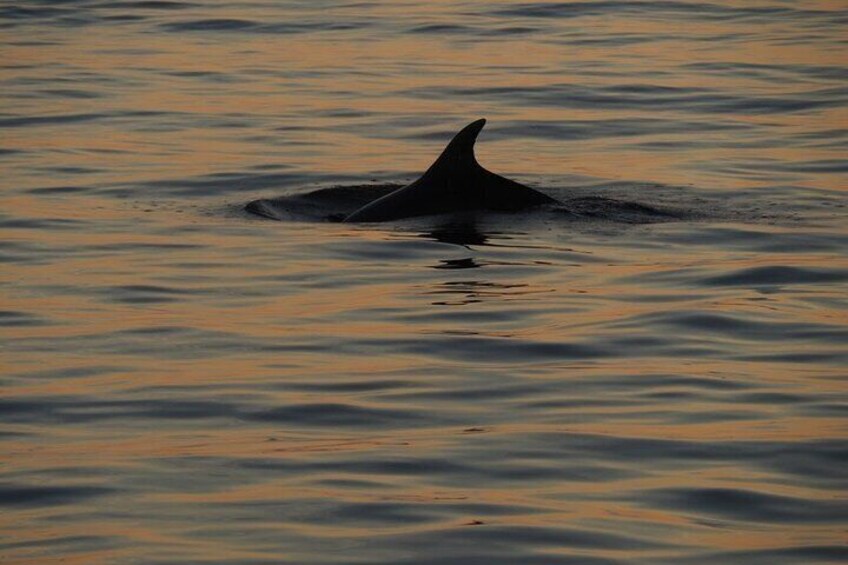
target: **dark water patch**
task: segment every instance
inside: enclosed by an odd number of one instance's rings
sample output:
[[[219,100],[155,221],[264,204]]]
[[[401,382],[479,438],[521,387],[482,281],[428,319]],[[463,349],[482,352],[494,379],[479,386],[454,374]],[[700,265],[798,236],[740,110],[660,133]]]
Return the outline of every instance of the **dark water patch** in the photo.
[[[681,488],[677,489],[659,489],[639,494],[637,498],[641,503],[660,508],[673,508],[689,514],[704,514],[730,520],[764,523],[840,523],[848,519],[848,504],[840,501],[792,497],[780,495],[768,494],[749,490],[721,488]]]
[[[839,268],[811,267],[796,267],[788,265],[774,265],[762,267],[746,267],[718,275],[700,268],[691,268],[659,271],[628,277],[624,281],[663,285],[677,287],[745,287],[770,291],[776,291],[783,287],[802,285],[821,284],[825,285],[845,282],[848,278],[848,270]],[[830,250],[829,245],[823,250]]]
[[[27,423],[48,422],[83,425],[103,421],[161,420],[214,421],[226,420],[270,424],[283,424],[300,427],[337,427],[365,428],[406,427],[420,425],[424,422],[443,425],[453,421],[447,412],[425,415],[416,410],[341,403],[308,403],[260,408],[255,406],[220,400],[190,398],[184,393],[178,398],[153,398],[97,400],[73,396],[57,396],[19,397],[0,400],[1,420],[8,423]]]
[[[738,170],[768,171],[775,172],[805,173],[824,174],[841,174],[848,173],[848,160],[829,159],[827,160],[819,160],[796,162],[791,162],[771,160],[767,161],[758,161],[754,162],[748,161],[737,165]]]
[[[239,411],[235,404],[210,400],[181,399],[95,400],[69,396],[55,397],[38,396],[0,400],[1,419],[8,423],[27,423],[50,422],[66,424],[83,424],[114,420],[120,421],[141,420],[210,420],[233,419],[238,416]]]
[[[33,327],[51,325],[52,322],[39,316],[25,312],[4,310],[6,311],[0,311],[0,327]]]
[[[605,558],[585,555],[585,549],[579,548],[569,551],[562,548],[554,548],[555,552],[548,553],[543,550],[533,553],[524,545],[510,548],[507,540],[503,539],[494,544],[486,543],[485,547],[477,545],[478,540],[471,540],[466,544],[454,543],[445,547],[441,546],[441,536],[435,533],[429,537],[429,548],[440,547],[436,552],[429,551],[424,547],[425,543],[417,539],[413,548],[408,549],[408,553],[415,555],[408,557],[396,557],[383,561],[387,565],[450,565],[457,563],[472,565],[513,565],[517,562],[527,565],[622,565],[626,562],[617,559]],[[428,557],[419,556],[427,553],[437,553]],[[341,561],[337,565],[344,565]],[[474,525],[473,521],[468,525]]]
[[[773,392],[749,392],[735,395],[731,402],[746,404],[764,404],[787,405],[797,405],[815,397],[811,394],[796,394]]]
[[[174,11],[197,7],[198,4],[188,2],[164,0],[141,0],[137,1],[115,1],[107,3],[97,4],[91,6],[97,8],[118,9],[156,10],[163,11]]]
[[[45,89],[37,92],[37,96],[43,96],[50,99],[57,98],[82,99],[84,100],[104,97],[104,94],[96,92],[76,89]],[[32,93],[28,93],[27,96],[32,96]]]
[[[602,376],[569,380],[569,385],[580,391],[584,391],[589,394],[599,394],[605,392],[611,394],[637,394],[645,391],[674,389],[679,390],[689,390],[698,395],[720,392],[737,394],[752,389],[754,385],[746,381],[724,377],[708,377],[691,375],[671,374],[645,374],[636,376]]]
[[[496,523],[482,527],[413,534],[401,537],[397,541],[404,546],[410,545],[422,550],[437,543],[444,555],[463,554],[463,548],[471,547],[487,547],[487,554],[471,561],[473,563],[489,563],[487,557],[499,555],[503,557],[511,555],[515,559],[514,553],[521,547],[532,546],[537,550],[556,549],[560,552],[567,548],[576,549],[595,549],[619,551],[670,548],[673,544],[636,538],[624,535],[588,529],[577,529],[552,526],[533,526],[500,524]],[[604,560],[596,561],[589,560],[585,563],[614,563],[615,561]],[[567,563],[584,563],[582,560],[574,560],[576,556],[572,555]],[[515,561],[505,561],[501,558],[494,561],[498,563],[515,563]]]
[[[66,175],[70,176],[81,175],[91,175],[106,172],[106,169],[97,169],[89,167],[69,166],[48,166],[46,167],[35,167],[31,170],[41,173],[42,172],[50,174]]]
[[[441,457],[411,457],[402,454],[390,457],[372,456],[367,459],[337,458],[326,458],[322,461],[308,462],[274,459],[259,459],[243,460],[238,463],[239,468],[294,474],[306,474],[317,477],[324,473],[334,474],[342,470],[348,475],[364,475],[371,478],[384,476],[403,477],[416,477],[433,485],[463,488],[467,481],[484,481],[492,486],[497,485],[523,484],[529,481],[552,484],[559,482],[586,483],[602,481],[611,482],[638,476],[637,472],[624,470],[606,465],[536,457],[527,458],[527,453],[513,453],[524,458],[521,462],[502,460],[503,454],[512,452],[508,449],[495,454],[470,453],[466,460],[461,461],[452,454]]]
[[[529,320],[536,317],[539,313],[531,309],[510,308],[505,310],[472,312],[461,309],[435,309],[410,313],[402,310],[394,315],[387,314],[387,318],[401,322],[419,325],[426,324],[432,327],[444,327],[452,322],[482,324],[509,323],[518,318],[525,320]],[[488,290],[480,285],[459,282],[459,284],[446,283],[436,292],[440,294],[448,294],[473,295],[475,292],[497,297],[512,295],[528,294],[534,290],[540,292],[550,292],[550,289],[544,288],[533,289],[527,285],[491,285]],[[437,334],[452,333],[449,331],[436,331]]]
[[[160,70],[161,74],[167,76],[185,78],[194,78],[209,79],[215,82],[229,82],[226,74],[214,71],[203,71],[193,70],[189,71],[179,70]]]
[[[369,117],[375,114],[373,111],[348,108],[336,108],[332,109],[323,110],[316,112],[316,115],[331,118],[364,118]]]
[[[741,269],[728,274],[700,279],[700,284],[711,286],[742,286],[759,287],[816,284],[836,283],[848,281],[848,269],[817,267],[819,268],[796,267],[785,265],[774,265],[776,266],[758,267]]]
[[[41,370],[17,374],[15,377],[23,381],[34,379],[38,380],[45,379],[51,380],[56,379],[67,379],[86,378],[117,373],[125,374],[133,371],[131,368],[118,366],[105,366],[93,365],[95,366],[75,367],[66,367],[62,368]]]
[[[695,138],[685,139],[681,136],[675,139],[639,140],[623,143],[617,146],[626,150],[631,148],[651,153],[660,152],[679,153],[707,149],[768,149],[786,146],[786,139],[760,138],[747,139],[743,140],[738,139],[730,140],[724,137],[706,138]],[[718,170],[728,170],[723,167],[716,168],[716,163],[712,162],[698,163],[700,169],[712,172]]]
[[[119,111],[115,112],[67,114],[44,116],[10,117],[0,117],[0,128],[9,128],[47,126],[117,119],[133,119],[157,117],[173,114],[169,112],[149,111]]]
[[[128,355],[172,359],[204,359],[223,356],[263,353],[281,355],[285,352],[331,352],[335,347],[326,338],[315,336],[301,336],[296,340],[281,341],[244,336],[240,333],[208,330],[179,326],[149,326],[135,329],[75,335],[61,338],[32,337],[11,339],[7,342],[22,351],[39,352],[45,353],[72,350],[108,356]]]
[[[691,441],[583,434],[535,434],[521,438],[522,449],[532,449],[554,453],[566,460],[585,461],[604,461],[610,464],[618,463],[628,468],[630,463],[650,456],[652,469],[702,468],[706,465],[720,466],[730,464],[786,475],[782,481],[795,487],[800,484],[817,488],[828,489],[845,479],[841,468],[848,462],[848,442],[837,440],[816,440],[792,442],[762,441]],[[487,447],[491,449],[505,449],[500,445]]]
[[[453,24],[426,24],[424,25],[419,25],[408,29],[406,33],[420,34],[472,34],[475,30],[469,26]]]
[[[451,387],[434,390],[422,387],[408,386],[396,387],[400,390],[380,392],[379,396],[380,400],[430,402],[454,402],[460,399],[471,401],[507,400],[511,403],[517,403],[523,398],[535,396],[543,396],[551,390],[541,385],[498,385],[492,384],[484,387],[474,386]],[[589,402],[583,400],[574,402]]]
[[[100,550],[111,549],[118,550],[126,541],[116,536],[73,535],[75,536],[61,536],[22,541],[0,542],[0,550],[10,551],[20,549],[36,550],[47,548],[70,559],[70,554],[81,552],[90,552]]]
[[[89,246],[89,249],[97,251],[117,252],[126,251],[167,251],[194,250],[206,248],[208,246],[201,244],[180,243],[170,242],[151,242],[138,241],[134,242],[122,242],[108,243]]]
[[[425,339],[359,342],[351,349],[351,353],[366,354],[370,351],[388,347],[395,351],[418,356],[484,366],[499,364],[503,366],[515,366],[524,363],[536,363],[625,358],[669,357],[674,358],[721,358],[729,355],[729,350],[718,343],[707,343],[694,337],[681,336],[674,340],[657,341],[650,346],[643,342],[601,335],[579,341],[568,342],[564,341],[556,342],[515,338],[508,335],[488,335],[483,332],[445,332],[446,337],[429,337]],[[479,304],[492,297],[474,295],[433,301],[432,305],[453,307]],[[512,297],[497,297],[499,301],[510,300],[527,300],[524,296]]]
[[[29,127],[41,125],[52,125],[83,122],[97,120],[106,117],[104,114],[64,114],[66,115],[43,116],[15,117],[0,117],[0,127],[4,128],[23,127]]]
[[[833,129],[818,129],[794,134],[792,138],[804,143],[805,146],[809,146],[825,148],[848,148],[848,129],[842,128],[835,128]]]
[[[179,33],[194,32],[243,33],[285,35],[293,34],[335,32],[342,31],[362,31],[370,27],[372,23],[365,20],[339,20],[286,22],[262,23],[253,20],[229,18],[217,18],[166,23],[159,26],[162,31]]]
[[[732,76],[747,79],[755,78],[765,80],[770,82],[776,80],[784,81],[794,78],[800,80],[848,81],[848,68],[833,65],[761,64],[738,62],[697,62],[683,65],[684,68],[699,72],[706,72]]]
[[[472,466],[456,461],[433,457],[414,457],[396,456],[391,458],[379,457],[370,457],[364,460],[346,458],[338,459],[328,459],[318,462],[307,463],[273,458],[239,460],[236,464],[236,468],[253,471],[272,471],[282,473],[301,473],[305,471],[316,475],[327,472],[334,473],[343,468],[347,476],[364,475],[372,480],[376,477],[389,475],[400,476],[424,476],[436,479],[443,474],[453,476],[471,474],[475,471]]]
[[[60,45],[63,43],[59,41],[39,40],[26,39],[26,40],[9,41],[8,45],[15,47],[50,47]],[[6,29],[14,27],[14,24],[4,23],[0,22],[0,29]]]
[[[771,159],[767,160],[762,159],[748,160],[729,159],[718,163],[693,161],[692,166],[700,170],[708,171],[714,174],[719,174],[738,179],[748,179],[758,181],[780,182],[787,184],[818,177],[829,174],[839,175],[848,171],[848,161],[835,159],[818,160],[814,161],[788,162]]]
[[[718,246],[728,250],[733,249],[755,253],[777,254],[776,260],[783,254],[794,254],[801,250],[807,253],[837,252],[848,245],[848,237],[838,233],[826,233],[796,229],[778,232],[765,230],[759,225],[729,226],[701,225],[698,230],[689,229],[670,235],[670,240],[691,249]],[[740,205],[734,207],[732,202],[710,204],[698,202],[695,209],[707,208],[712,211],[717,219],[727,218],[739,221],[761,222],[788,221],[789,211],[785,210],[781,211],[779,205],[767,203],[752,206]],[[682,283],[689,279],[700,279],[709,274],[692,270],[690,278],[683,270],[676,274],[672,272],[661,272],[645,275],[649,277],[671,281],[678,277]]]
[[[764,354],[739,354],[734,357],[741,361],[750,361],[776,363],[792,363],[805,364],[836,365],[848,363],[848,353],[837,351],[811,352],[802,351],[794,352],[787,352],[781,351],[776,353]]]
[[[316,524],[325,524],[329,515],[333,517],[333,522],[340,526],[355,527],[392,526],[401,527],[405,525],[441,522],[449,520],[458,520],[470,515],[504,516],[533,513],[533,509],[525,507],[450,501],[438,499],[416,504],[403,501],[363,502],[346,502],[341,500],[319,499],[288,499],[228,503],[206,506],[210,511],[221,512],[238,520],[248,519],[259,513],[274,521]]]
[[[466,39],[470,41],[479,41],[480,39],[489,37],[501,40],[508,36],[527,35],[540,31],[539,28],[527,26],[482,27],[465,25],[451,24],[430,23],[415,26],[408,29],[406,33],[415,34],[427,34],[448,36],[453,40],[461,40]]]
[[[146,20],[145,16],[134,14],[115,14],[113,15],[101,15],[99,19],[104,23],[115,22],[137,22]]]
[[[491,100],[499,103],[575,109],[600,110],[650,110],[658,112],[671,112],[676,111],[690,113],[755,115],[764,114],[783,114],[844,106],[848,101],[848,89],[840,87],[811,90],[790,94],[763,96],[741,93],[733,93],[700,87],[675,87],[646,84],[622,84],[593,86],[565,83],[534,87],[513,86],[505,87],[459,87],[451,86],[423,88],[399,93],[416,98],[441,99],[467,98],[474,100]],[[706,123],[696,127],[678,127],[680,132],[689,133],[711,127]],[[653,120],[643,119],[645,130]],[[670,121],[669,127],[677,121]]]
[[[308,382],[292,384],[284,384],[279,387],[287,390],[295,390],[313,392],[340,393],[357,393],[389,391],[399,388],[417,388],[419,385],[411,381],[401,380],[371,380],[364,381],[326,382]]]
[[[199,291],[152,285],[121,285],[123,286],[108,287],[101,290],[100,294],[104,296],[111,301],[115,302],[133,304],[148,304],[172,302],[177,300],[184,301],[186,297],[199,294]]]
[[[623,33],[612,35],[605,35],[596,36],[584,31],[569,31],[558,35],[557,43],[571,47],[608,48],[612,49],[644,44],[654,44],[677,40],[677,36],[671,35],[640,33]],[[597,69],[584,69],[576,73],[582,76],[619,76],[621,74]]]
[[[611,326],[632,329],[656,328],[663,335],[668,335],[668,330],[675,336],[679,331],[689,335],[693,332],[727,337],[737,340],[780,342],[786,345],[792,341],[812,341],[816,343],[828,343],[839,344],[848,343],[848,330],[839,325],[815,324],[795,322],[767,321],[759,321],[747,316],[728,313],[701,311],[674,311],[639,315],[615,322]]]
[[[466,280],[444,282],[434,289],[429,289],[424,293],[433,296],[432,306],[458,306],[479,303],[491,300],[502,302],[513,300],[532,301],[539,299],[535,295],[554,292],[548,287],[536,287],[520,283],[514,284],[505,284],[488,281]],[[512,308],[505,312],[497,313],[480,313],[445,311],[435,313],[431,319],[438,319],[441,323],[462,320],[468,322],[510,322],[518,317],[529,319],[536,314],[528,310],[521,311]],[[464,336],[487,335],[502,337],[509,337],[509,333],[492,333],[472,331],[459,332],[445,330],[434,332],[439,335],[454,336]],[[402,317],[400,319],[414,321],[414,317]],[[426,321],[428,317],[423,317],[421,321]]]
[[[306,426],[319,426],[374,427],[381,428],[387,426],[408,425],[421,422],[424,418],[419,414],[410,410],[397,410],[346,404],[315,403],[285,406],[243,414],[243,418],[251,421],[282,424],[290,424]]]
[[[487,338],[480,336],[475,337],[449,336],[442,338],[432,338],[425,340],[412,340],[400,343],[395,342],[394,346],[399,350],[412,354],[431,356],[435,353],[438,357],[471,363],[498,364],[523,364],[530,361],[555,360],[580,360],[616,357],[616,352],[599,345],[584,343],[549,342],[530,340]]]
[[[727,22],[749,24],[757,22],[762,23],[772,23],[776,18],[791,19],[797,22],[807,22],[811,19],[824,23],[838,23],[846,16],[844,10],[822,10],[804,9],[786,5],[771,5],[749,6],[667,0],[655,0],[644,2],[635,2],[616,0],[603,0],[595,2],[579,2],[531,3],[518,4],[505,8],[494,9],[490,13],[498,16],[565,19],[600,16],[613,17],[630,17],[654,19],[672,18],[693,21]]]
[[[806,416],[822,418],[838,418],[843,419],[848,417],[848,403],[841,403],[835,401],[833,402],[821,402],[811,403],[806,406],[800,407],[797,412]]]
[[[709,410],[694,410],[683,413],[679,413],[667,418],[668,422],[681,425],[690,425],[733,422],[747,422],[752,425],[758,420],[766,420],[770,419],[770,415],[761,411],[749,409],[743,410],[733,410],[729,409],[721,410],[711,409]],[[678,399],[682,401],[686,399]]]
[[[189,21],[165,24],[161,27],[166,31],[177,32],[202,31],[252,31],[259,27],[260,24],[248,20],[234,19],[210,19]]]
[[[23,241],[0,241],[0,263],[33,265],[46,264],[62,259],[66,257],[59,249],[49,247],[39,243]]]
[[[657,558],[658,563],[680,564],[685,565],[689,564],[696,565],[707,563],[720,563],[730,565],[795,565],[834,564],[848,562],[848,550],[845,546],[829,545],[809,545],[802,544],[794,546],[784,546],[767,549],[712,552],[696,552],[686,555],[679,555],[672,558]]]
[[[497,27],[483,33],[486,35],[494,37],[498,37],[518,35],[529,35],[540,31],[540,29],[536,27],[524,26],[505,26],[501,27]]]
[[[56,485],[46,486],[36,486],[18,485],[7,483],[0,483],[0,506],[32,508],[80,503],[93,498],[109,494],[114,491],[110,488],[90,486],[60,486]]]
[[[392,502],[348,503],[323,500],[287,500],[283,501],[258,502],[249,504],[238,503],[225,508],[228,515],[233,507],[245,507],[247,517],[256,513],[256,506],[271,510],[272,519],[302,523],[321,524],[325,523],[328,516],[332,516],[333,522],[342,527],[347,526],[411,525],[438,521],[442,513],[437,505],[414,505]]]
[[[7,5],[0,7],[0,20],[26,21],[46,19],[69,14],[68,9],[46,5],[27,5],[23,6],[19,5]]]
[[[108,21],[81,7],[72,6],[59,8],[44,6],[34,7],[30,6],[25,8],[15,6],[0,8],[0,27],[13,28],[26,25],[35,26],[52,25],[63,28],[68,28],[89,26]]]

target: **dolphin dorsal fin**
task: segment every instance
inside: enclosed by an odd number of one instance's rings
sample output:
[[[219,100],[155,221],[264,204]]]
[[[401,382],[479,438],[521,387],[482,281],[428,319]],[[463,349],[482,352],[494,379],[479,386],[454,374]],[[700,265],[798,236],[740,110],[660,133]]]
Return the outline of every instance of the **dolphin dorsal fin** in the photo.
[[[479,119],[469,124],[457,133],[425,173],[424,176],[441,172],[454,172],[461,168],[472,168],[478,166],[474,153],[474,146],[478,135],[486,123],[486,119]]]
[[[422,176],[411,183],[377,199],[355,211],[345,218],[344,222],[374,222],[387,221],[400,218],[476,210],[517,211],[534,205],[557,202],[555,200],[537,191],[488,171],[477,163],[474,153],[474,145],[478,135],[486,123],[486,119],[480,119],[467,125],[453,137],[441,154]]]

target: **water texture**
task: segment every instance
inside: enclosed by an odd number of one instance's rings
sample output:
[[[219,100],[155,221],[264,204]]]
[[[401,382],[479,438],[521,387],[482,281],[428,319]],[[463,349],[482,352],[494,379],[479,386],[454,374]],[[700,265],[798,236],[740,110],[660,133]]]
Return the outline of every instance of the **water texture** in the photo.
[[[0,454],[0,559],[3,563],[582,564],[822,564],[848,561],[846,348],[848,83],[845,3],[837,0],[516,2],[425,2],[0,0],[0,167]],[[481,117],[489,119],[476,147],[481,165],[558,198],[565,206],[531,213],[426,217],[375,226],[323,221],[417,177],[463,125]],[[281,203],[274,221],[248,213],[243,206],[256,199]]]

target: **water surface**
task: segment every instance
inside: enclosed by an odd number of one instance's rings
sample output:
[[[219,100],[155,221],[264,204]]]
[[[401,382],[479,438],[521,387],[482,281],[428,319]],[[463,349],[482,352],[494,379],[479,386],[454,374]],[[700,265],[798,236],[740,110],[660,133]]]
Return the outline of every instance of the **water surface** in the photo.
[[[0,399],[0,557],[11,563],[537,563],[541,564],[834,563],[845,561],[846,487],[846,196],[846,6],[840,1],[426,2],[41,1],[0,3],[3,52],[0,85],[2,395]],[[242,211],[248,200],[305,194],[323,188],[408,182],[427,167],[455,131],[480,116],[489,119],[476,152],[483,166],[562,199],[607,199],[682,213],[670,219],[623,214],[536,214],[427,218],[378,226],[259,219]]]

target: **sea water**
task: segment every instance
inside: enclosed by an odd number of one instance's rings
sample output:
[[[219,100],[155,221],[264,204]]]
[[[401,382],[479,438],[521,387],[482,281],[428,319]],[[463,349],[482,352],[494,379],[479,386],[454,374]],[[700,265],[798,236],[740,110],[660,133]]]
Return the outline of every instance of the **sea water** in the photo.
[[[3,563],[582,564],[802,564],[843,562],[846,552],[846,350],[848,79],[845,36],[848,8],[841,0],[338,2],[329,1],[37,0],[0,3],[0,206],[0,355],[0,559]],[[601,197],[681,213],[665,219],[538,214],[427,218],[377,225],[259,219],[244,212],[246,202],[338,186],[409,182],[427,168],[456,130],[481,116],[489,119],[476,148],[483,166],[561,199]]]

